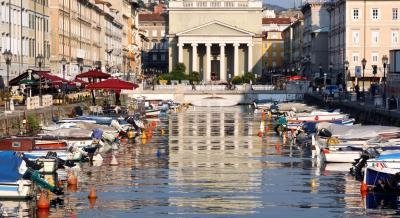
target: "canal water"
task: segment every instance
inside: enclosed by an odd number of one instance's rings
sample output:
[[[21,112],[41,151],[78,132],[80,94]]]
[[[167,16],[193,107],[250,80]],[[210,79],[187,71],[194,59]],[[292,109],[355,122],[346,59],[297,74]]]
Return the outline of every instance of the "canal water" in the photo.
[[[119,162],[119,166],[109,166],[113,153],[106,154],[102,163],[90,166],[86,163],[81,165],[76,188],[66,188],[63,205],[51,208],[49,217],[339,217],[347,217],[371,215],[385,215],[396,214],[397,206],[397,197],[385,197],[370,195],[365,199],[360,196],[359,183],[348,174],[349,165],[333,165],[321,166],[311,159],[310,151],[282,146],[282,142],[272,131],[273,124],[266,122],[269,133],[259,138],[258,133],[260,127],[261,115],[246,107],[220,108],[205,108],[195,107],[185,112],[173,114],[161,118],[151,139],[141,139],[135,144],[127,145],[114,154]],[[93,185],[96,189],[98,198],[94,200],[88,201],[88,191]],[[37,214],[31,211],[31,215]]]

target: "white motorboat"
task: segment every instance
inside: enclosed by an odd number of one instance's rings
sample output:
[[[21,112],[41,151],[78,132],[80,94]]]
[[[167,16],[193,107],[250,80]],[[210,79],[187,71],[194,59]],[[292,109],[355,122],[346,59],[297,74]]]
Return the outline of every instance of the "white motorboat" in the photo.
[[[14,182],[0,182],[0,199],[26,199],[32,197],[32,185],[31,181],[22,179]]]
[[[207,97],[197,100],[193,100],[191,103],[192,105],[202,107],[228,107],[237,105],[239,103],[236,101],[232,100],[217,96],[209,96],[211,97]]]

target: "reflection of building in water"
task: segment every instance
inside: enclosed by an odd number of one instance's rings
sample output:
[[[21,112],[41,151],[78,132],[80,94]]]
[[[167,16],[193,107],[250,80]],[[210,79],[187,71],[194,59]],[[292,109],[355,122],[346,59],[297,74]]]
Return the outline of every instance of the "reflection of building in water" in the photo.
[[[261,192],[262,175],[261,162],[257,157],[261,157],[261,141],[253,134],[259,126],[253,122],[253,117],[245,117],[238,108],[224,109],[220,108],[216,110],[210,109],[202,109],[185,113],[180,113],[170,117],[169,154],[169,178],[174,182],[169,186],[176,186],[177,193],[191,193],[182,197],[170,198],[170,204],[184,208],[193,207],[198,210],[210,213],[249,213],[261,205],[259,198],[256,194]]]

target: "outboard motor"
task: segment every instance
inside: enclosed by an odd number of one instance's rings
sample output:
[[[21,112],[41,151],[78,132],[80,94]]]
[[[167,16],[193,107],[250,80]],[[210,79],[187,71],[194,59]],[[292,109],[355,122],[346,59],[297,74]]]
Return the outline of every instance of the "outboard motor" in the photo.
[[[365,150],[362,153],[360,158],[354,160],[350,169],[350,174],[354,176],[356,180],[361,181],[363,180],[363,173],[362,169],[365,167],[367,160],[371,158],[375,158],[379,156],[379,152],[374,148],[369,148]]]
[[[323,128],[319,130],[318,135],[322,137],[326,137],[328,138],[332,136],[332,134],[328,129],[324,128]]]

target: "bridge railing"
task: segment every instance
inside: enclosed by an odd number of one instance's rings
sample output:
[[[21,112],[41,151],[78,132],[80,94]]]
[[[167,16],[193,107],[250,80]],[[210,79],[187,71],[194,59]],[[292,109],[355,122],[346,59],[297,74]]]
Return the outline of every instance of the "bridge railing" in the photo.
[[[251,89],[255,91],[266,91],[275,90],[275,86],[271,85],[254,85],[250,86],[249,84],[240,85],[236,85],[232,86],[229,88],[225,85],[202,85],[204,84],[197,85],[191,86],[193,85],[185,85],[179,84],[181,85],[155,85],[153,90],[173,90],[178,89],[186,91],[240,91],[251,90]],[[145,89],[152,89],[153,87],[148,87]]]

